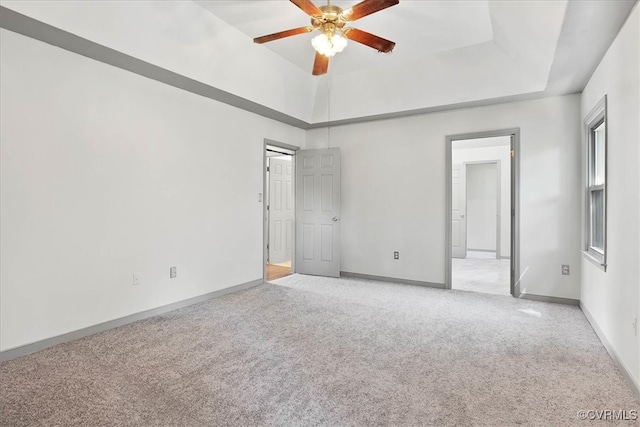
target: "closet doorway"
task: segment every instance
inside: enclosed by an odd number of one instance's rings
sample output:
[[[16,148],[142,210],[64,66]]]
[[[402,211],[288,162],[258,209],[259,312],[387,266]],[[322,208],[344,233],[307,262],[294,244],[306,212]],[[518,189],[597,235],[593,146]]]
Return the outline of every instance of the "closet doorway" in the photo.
[[[292,274],[293,270],[295,231],[295,200],[294,196],[295,166],[295,149],[277,145],[265,144],[265,153],[264,217],[265,221],[264,274],[265,281],[271,281]]]

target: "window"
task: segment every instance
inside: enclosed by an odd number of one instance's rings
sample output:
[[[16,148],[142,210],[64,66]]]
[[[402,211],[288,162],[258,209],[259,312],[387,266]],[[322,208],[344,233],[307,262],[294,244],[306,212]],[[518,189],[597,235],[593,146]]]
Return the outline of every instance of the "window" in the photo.
[[[607,146],[606,95],[585,119],[586,151],[587,170],[586,183],[586,190],[585,223],[586,227],[584,252],[587,256],[604,270],[606,270],[606,159]]]

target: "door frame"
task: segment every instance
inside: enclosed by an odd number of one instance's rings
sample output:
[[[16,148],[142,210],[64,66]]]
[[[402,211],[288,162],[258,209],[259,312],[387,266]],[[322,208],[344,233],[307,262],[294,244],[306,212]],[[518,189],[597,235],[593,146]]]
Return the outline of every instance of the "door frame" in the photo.
[[[296,189],[295,168],[295,156],[300,147],[265,138],[263,142],[263,170],[262,174],[263,184],[262,200],[263,210],[262,218],[263,238],[263,254],[262,259],[263,277],[263,281],[266,282],[266,264],[268,253],[267,246],[269,242],[268,230],[269,232],[267,205],[268,184],[267,173],[267,147],[271,147],[283,149],[283,155],[290,155],[292,159],[292,189],[294,197]],[[294,205],[292,239],[292,247],[291,274],[295,273],[295,241],[296,209]]]
[[[496,164],[497,192],[496,200],[497,204],[496,229],[496,259],[500,259],[501,247],[501,225],[502,220],[501,209],[501,162],[498,158],[494,160],[464,161],[466,162],[461,162],[465,169],[465,219],[468,219],[468,213],[466,209],[468,205],[466,198],[467,198],[467,190],[466,192],[468,177],[468,171],[467,166],[469,165]],[[467,227],[467,233],[468,231],[468,225]],[[467,249],[468,251],[468,244]]]
[[[511,207],[511,221],[510,275],[510,292],[512,296],[517,298],[521,296],[520,285],[520,157],[520,128],[503,129],[445,136],[445,199],[446,217],[445,230],[445,289],[452,289],[452,250],[451,246],[452,196],[452,145],[453,141],[505,136],[511,136],[511,175],[510,179]]]

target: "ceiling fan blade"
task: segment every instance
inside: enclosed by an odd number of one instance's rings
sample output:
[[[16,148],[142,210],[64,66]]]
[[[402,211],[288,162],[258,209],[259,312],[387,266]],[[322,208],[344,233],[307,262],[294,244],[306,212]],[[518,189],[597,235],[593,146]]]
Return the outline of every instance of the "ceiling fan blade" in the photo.
[[[312,74],[316,76],[322,75],[327,73],[329,63],[329,59],[327,56],[323,55],[316,51],[314,65]]]
[[[323,12],[317,7],[309,0],[289,0],[294,4],[302,10],[308,15],[312,17],[317,17],[322,16]]]
[[[268,42],[279,39],[301,34],[307,33],[313,31],[313,27],[308,26],[306,27],[301,27],[271,34],[255,38],[254,37],[254,42],[260,44]]]
[[[347,9],[342,13],[342,17],[347,21],[354,21],[363,17],[395,5],[399,3],[399,0],[365,0]]]
[[[349,39],[373,48],[380,52],[387,53],[392,51],[395,45],[395,42],[390,41],[370,33],[354,28],[348,28],[343,30],[343,34]]]

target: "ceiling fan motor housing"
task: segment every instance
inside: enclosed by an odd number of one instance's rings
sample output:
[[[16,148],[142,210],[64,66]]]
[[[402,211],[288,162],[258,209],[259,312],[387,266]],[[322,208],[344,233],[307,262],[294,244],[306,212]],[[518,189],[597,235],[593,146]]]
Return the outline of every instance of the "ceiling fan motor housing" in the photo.
[[[343,9],[337,6],[331,5],[325,5],[318,8],[324,13],[320,16],[316,17],[311,17],[311,23],[314,28],[317,29],[323,28],[326,24],[331,24],[335,27],[332,28],[341,28],[345,26],[346,22],[342,15]]]

